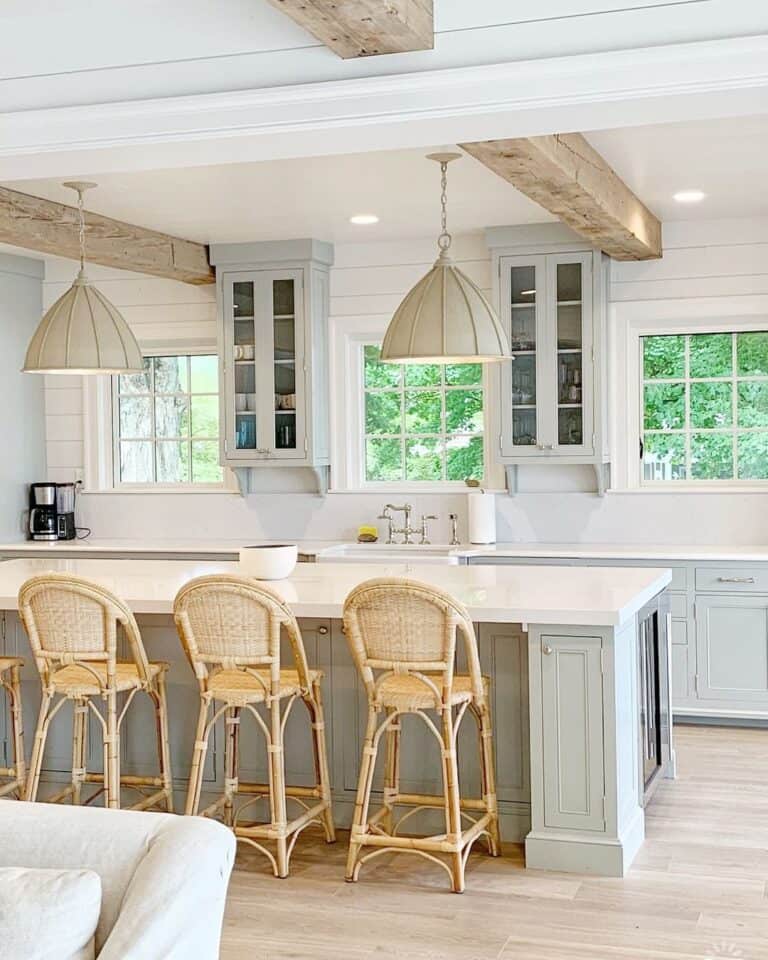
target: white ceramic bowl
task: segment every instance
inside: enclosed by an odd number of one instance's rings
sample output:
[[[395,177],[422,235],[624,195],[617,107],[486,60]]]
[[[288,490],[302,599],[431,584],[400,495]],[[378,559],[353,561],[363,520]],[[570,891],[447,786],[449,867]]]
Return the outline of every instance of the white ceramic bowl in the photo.
[[[277,580],[286,578],[291,574],[297,562],[298,549],[296,544],[280,544],[276,545],[259,545],[240,548],[239,561],[241,571],[245,574],[263,580]]]

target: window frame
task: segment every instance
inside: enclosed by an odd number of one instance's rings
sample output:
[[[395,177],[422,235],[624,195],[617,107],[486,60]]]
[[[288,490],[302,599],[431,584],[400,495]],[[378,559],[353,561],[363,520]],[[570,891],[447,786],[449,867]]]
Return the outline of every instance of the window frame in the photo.
[[[195,483],[191,482],[173,483],[134,483],[121,481],[117,474],[119,459],[118,385],[116,375],[83,377],[84,397],[83,411],[84,421],[84,493],[153,494],[238,494],[239,490],[235,474],[224,465],[222,481],[213,483]],[[215,343],[197,341],[193,343],[145,344],[142,349],[143,355],[152,357],[171,356],[195,356],[212,355],[218,357],[218,349]],[[219,447],[221,432],[221,408],[219,403],[219,436],[214,440]],[[219,379],[219,399],[222,384]]]
[[[640,453],[641,428],[644,411],[642,399],[643,373],[642,338],[646,336],[757,332],[768,331],[768,316],[759,309],[747,316],[717,314],[712,316],[675,318],[668,315],[668,304],[640,301],[629,303],[613,303],[611,310],[614,332],[611,354],[611,395],[616,413],[611,425],[612,480],[610,492],[651,494],[690,493],[765,493],[768,489],[768,480],[716,480],[646,481],[643,477],[643,463]],[[618,320],[623,315],[624,323]]]
[[[120,431],[120,398],[133,395],[119,393],[119,375],[110,376],[112,396],[112,436],[113,448],[112,455],[113,485],[115,489],[131,488],[172,489],[189,488],[194,489],[218,489],[224,484],[223,466],[221,480],[214,482],[196,482],[192,480],[176,482],[135,482],[122,480],[119,475],[120,469],[120,445],[123,440]],[[218,405],[220,390],[215,393],[193,393],[191,389],[191,364],[188,363],[189,390],[175,393],[158,393],[153,384],[149,394],[134,394],[138,397],[149,397],[150,401],[153,430],[151,436],[144,438],[129,438],[124,442],[150,442],[153,448],[153,472],[157,472],[157,442],[172,442],[187,443],[189,450],[191,475],[192,445],[195,439],[216,444],[217,451],[220,447],[221,428],[219,412],[216,413],[219,423],[215,437],[195,437],[190,430],[189,437],[157,437],[155,403],[157,397],[183,397],[189,400],[191,418],[192,397],[215,397]],[[146,353],[145,358],[170,357],[183,357],[188,361],[195,356],[211,356],[215,358],[218,372],[218,354],[214,351],[185,352],[152,350]]]
[[[331,410],[333,463],[331,492],[384,493],[455,493],[468,490],[464,481],[428,480],[369,481],[365,477],[365,393],[363,365],[363,350],[366,345],[382,343],[390,317],[338,317],[331,326]],[[483,435],[484,477],[479,483],[486,489],[503,489],[503,470],[494,455],[490,439],[498,433],[498,425],[491,421],[490,413],[495,407],[495,398],[499,395],[497,371],[491,369],[496,364],[483,364],[482,388],[484,395],[484,422]],[[446,387],[441,385],[438,389],[445,392]]]

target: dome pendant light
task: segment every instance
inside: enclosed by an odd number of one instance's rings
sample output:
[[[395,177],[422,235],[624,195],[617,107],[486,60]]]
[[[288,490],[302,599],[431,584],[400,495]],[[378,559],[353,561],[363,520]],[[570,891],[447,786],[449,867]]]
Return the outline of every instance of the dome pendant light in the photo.
[[[46,311],[31,340],[27,350],[23,372],[55,374],[112,374],[142,372],[143,358],[137,342],[124,318],[102,293],[90,284],[84,272],[85,254],[85,223],[83,207],[83,192],[97,185],[85,182],[69,182],[62,185],[76,191],[78,195],[80,270],[72,286]]]
[[[449,254],[452,236],[447,232],[446,195],[448,163],[462,156],[457,153],[438,153],[426,157],[439,163],[441,170],[441,187],[442,232],[438,238],[439,256],[432,269],[411,289],[397,309],[387,329],[381,349],[381,361],[401,363],[467,363],[488,362],[511,359],[507,337],[493,308],[480,290],[454,263]]]

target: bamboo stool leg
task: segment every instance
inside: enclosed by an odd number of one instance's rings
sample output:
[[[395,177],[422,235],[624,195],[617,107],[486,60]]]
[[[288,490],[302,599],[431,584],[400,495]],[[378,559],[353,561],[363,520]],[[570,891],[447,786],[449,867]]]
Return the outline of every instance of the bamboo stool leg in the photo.
[[[442,709],[443,761],[443,772],[445,803],[446,838],[454,847],[450,854],[451,863],[452,885],[454,892],[460,893],[464,891],[464,861],[460,845],[461,833],[461,817],[457,754],[454,741],[454,726],[452,709],[445,704]]]
[[[333,843],[336,839],[335,826],[333,818],[329,768],[328,767],[324,715],[320,679],[313,681],[312,699],[305,699],[312,719],[312,736],[316,778],[316,782],[320,789],[323,801],[326,805],[323,811],[322,816],[326,842]]]
[[[20,800],[24,795],[26,784],[26,775],[25,754],[23,740],[23,722],[21,692],[21,682],[20,667],[16,665],[11,668],[10,675],[10,681],[8,685],[11,732],[13,743],[13,752],[15,779],[18,783],[16,794]]]
[[[284,755],[283,736],[280,703],[279,699],[273,695],[269,706],[271,723],[270,740],[268,747],[271,772],[271,791],[272,826],[276,833],[276,845],[277,877],[284,878],[288,876],[288,839],[286,835],[287,825],[287,812]]]
[[[48,692],[44,690],[42,696],[29,770],[25,800],[34,802],[37,798],[44,748],[48,730],[48,713],[51,705],[52,697]]]
[[[166,681],[164,671],[157,676],[157,695],[153,699],[155,707],[160,771],[165,795],[165,804],[167,812],[173,813],[173,787],[171,767],[169,734]]]
[[[370,703],[366,733],[362,752],[357,794],[350,834],[350,840],[345,879],[349,882],[357,881],[358,861],[361,846],[360,837],[366,833],[368,809],[375,767],[376,750],[373,744],[377,725],[378,713]]]
[[[106,734],[104,739],[105,767],[106,807],[113,809],[120,809],[120,778],[119,751],[120,747],[117,720],[117,694],[113,688],[107,693],[107,711]]]
[[[87,713],[88,715],[88,708],[84,698],[76,698],[73,702],[73,731],[72,776],[72,803],[79,806],[82,801],[82,787],[85,780],[86,772]]]
[[[498,815],[494,753],[490,712],[487,707],[477,707],[473,706],[473,712],[477,720],[480,744],[483,798],[488,812],[492,814],[488,827],[487,847],[490,856],[501,856],[501,842]]]
[[[225,824],[231,828],[234,824],[234,801],[238,788],[238,781],[239,759],[238,755],[240,716],[240,708],[234,707],[228,707],[225,714],[225,796],[223,814]]]
[[[199,808],[205,758],[207,751],[207,745],[206,729],[210,704],[208,699],[201,697],[198,722],[191,766],[185,813],[187,815],[197,815]]]
[[[394,799],[399,791],[399,762],[401,723],[399,719],[394,719],[388,728],[386,734],[386,756],[384,782],[383,803],[387,812],[382,821],[382,825],[387,833],[392,833],[394,822]],[[390,717],[394,711],[389,709],[387,713]]]

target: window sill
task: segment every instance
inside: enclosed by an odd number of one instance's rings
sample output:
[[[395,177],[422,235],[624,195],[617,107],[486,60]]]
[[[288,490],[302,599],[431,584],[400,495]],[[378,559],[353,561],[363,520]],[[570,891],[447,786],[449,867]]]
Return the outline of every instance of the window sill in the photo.
[[[339,487],[328,490],[328,495],[334,495],[338,494],[351,495],[356,494],[369,495],[373,494],[386,496],[405,495],[459,495],[482,489],[487,494],[506,494],[507,490],[503,488],[482,487],[478,488],[467,487],[464,483],[453,485],[397,485],[362,487],[343,488]]]
[[[143,486],[125,486],[97,489],[82,489],[81,495],[91,496],[110,495],[121,495],[126,494],[131,496],[140,495],[180,495],[216,495],[239,496],[238,490],[223,487],[165,486],[151,485]]]
[[[654,496],[685,493],[689,494],[726,495],[757,494],[768,495],[768,481],[762,485],[753,484],[744,486],[729,484],[721,486],[686,484],[652,487],[610,488],[606,491],[606,495],[650,495]]]

